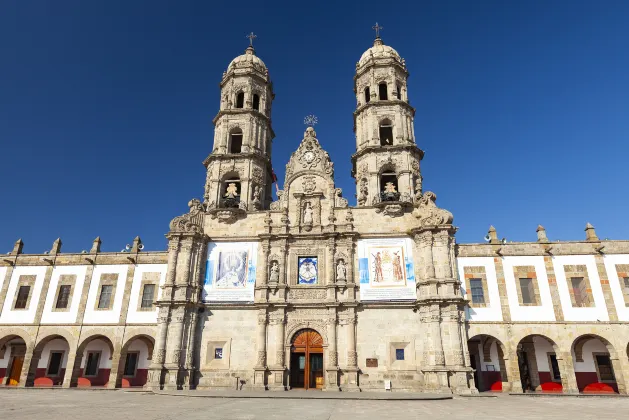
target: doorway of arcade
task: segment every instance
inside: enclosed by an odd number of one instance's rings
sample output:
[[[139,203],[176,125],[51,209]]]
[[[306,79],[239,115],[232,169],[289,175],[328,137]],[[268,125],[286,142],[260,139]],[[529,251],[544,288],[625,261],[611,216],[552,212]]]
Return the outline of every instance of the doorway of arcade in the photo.
[[[290,385],[291,389],[322,389],[324,384],[323,363],[323,340],[320,334],[311,329],[305,329],[297,332],[291,346],[290,365]]]

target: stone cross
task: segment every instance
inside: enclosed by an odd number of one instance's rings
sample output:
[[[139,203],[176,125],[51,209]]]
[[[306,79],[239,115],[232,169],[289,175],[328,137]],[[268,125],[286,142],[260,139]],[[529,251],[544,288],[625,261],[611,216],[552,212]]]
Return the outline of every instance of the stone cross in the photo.
[[[385,29],[382,26],[378,25],[377,21],[375,25],[375,26],[371,27],[376,31],[376,38],[380,38],[379,34],[380,30]]]
[[[314,126],[318,123],[318,119],[315,115],[311,114],[304,118],[304,124],[308,126]]]
[[[253,45],[253,40],[258,37],[252,32],[250,34],[245,37],[248,38],[249,38],[251,48]]]

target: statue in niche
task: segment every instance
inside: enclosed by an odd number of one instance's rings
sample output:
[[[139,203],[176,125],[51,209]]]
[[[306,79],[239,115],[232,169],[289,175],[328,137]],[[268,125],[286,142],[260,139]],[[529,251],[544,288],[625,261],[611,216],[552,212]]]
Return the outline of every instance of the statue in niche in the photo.
[[[395,185],[391,182],[387,182],[385,185],[384,192],[387,193],[397,193]]]
[[[313,223],[313,213],[314,211],[310,202],[305,202],[305,207],[303,213],[303,223],[306,225],[312,225]]]
[[[236,198],[238,195],[237,191],[237,187],[235,183],[229,183],[225,193],[224,196],[224,197],[229,198]]]
[[[337,264],[336,271],[336,275],[337,281],[342,280],[340,281],[345,281],[346,279],[346,275],[347,271],[345,262],[341,259],[340,259]]]
[[[361,205],[365,205],[366,202],[368,197],[368,184],[366,179],[362,179],[360,185],[360,194],[358,197],[358,204]]]
[[[278,262],[274,260],[271,264],[269,280],[270,283],[278,283],[279,281],[279,271],[280,267]]]
[[[262,190],[260,186],[256,185],[254,188],[253,193],[253,202],[254,208],[259,209],[261,206],[261,194]]]

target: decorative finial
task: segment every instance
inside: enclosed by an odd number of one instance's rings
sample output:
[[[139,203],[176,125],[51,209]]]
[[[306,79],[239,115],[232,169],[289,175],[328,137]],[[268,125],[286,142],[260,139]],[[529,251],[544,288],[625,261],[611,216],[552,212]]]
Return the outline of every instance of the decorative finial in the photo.
[[[245,37],[248,38],[250,42],[250,47],[253,47],[253,40],[258,37],[252,32]]]
[[[310,114],[304,118],[304,124],[310,127],[314,127],[318,122],[318,118],[313,114]]]
[[[381,31],[379,30],[385,29],[376,22],[375,26],[371,27],[376,31],[376,39],[379,39],[380,37],[379,32]]]
[[[599,239],[596,234],[594,226],[588,222],[585,229],[586,235],[586,241],[599,241]]]
[[[536,229],[538,240],[538,242],[543,243],[548,243],[549,241],[547,237],[545,228],[541,225],[538,225],[537,229]]]

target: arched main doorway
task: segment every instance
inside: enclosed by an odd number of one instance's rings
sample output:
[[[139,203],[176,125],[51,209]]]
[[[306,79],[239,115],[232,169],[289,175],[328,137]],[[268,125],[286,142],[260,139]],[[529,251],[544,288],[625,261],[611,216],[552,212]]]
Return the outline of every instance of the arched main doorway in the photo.
[[[315,389],[322,389],[324,384],[323,359],[323,340],[320,334],[311,329],[305,329],[297,332],[294,337],[291,347],[290,366],[290,388]]]

